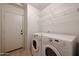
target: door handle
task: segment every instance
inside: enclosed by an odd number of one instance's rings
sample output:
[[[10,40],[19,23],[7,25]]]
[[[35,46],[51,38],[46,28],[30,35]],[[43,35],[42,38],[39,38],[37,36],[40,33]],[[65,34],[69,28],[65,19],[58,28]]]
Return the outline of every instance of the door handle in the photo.
[[[20,34],[23,35],[22,31]]]
[[[23,35],[23,32],[22,29],[20,34]]]

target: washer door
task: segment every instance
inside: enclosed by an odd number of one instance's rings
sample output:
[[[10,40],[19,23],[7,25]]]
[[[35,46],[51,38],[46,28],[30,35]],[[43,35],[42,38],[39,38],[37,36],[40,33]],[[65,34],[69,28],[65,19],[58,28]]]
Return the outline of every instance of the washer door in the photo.
[[[53,46],[52,45],[49,45],[45,46],[45,51],[44,49],[45,56],[60,56],[60,54],[57,49]]]
[[[34,39],[32,41],[32,47],[34,51],[38,51],[39,45],[38,41]]]

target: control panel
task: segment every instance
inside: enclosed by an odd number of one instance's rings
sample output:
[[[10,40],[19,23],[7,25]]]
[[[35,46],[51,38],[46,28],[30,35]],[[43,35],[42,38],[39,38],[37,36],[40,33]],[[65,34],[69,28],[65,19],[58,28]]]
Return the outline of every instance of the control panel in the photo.
[[[54,45],[53,44],[61,46],[64,46],[65,42],[59,39],[51,38],[49,38],[49,39],[50,44]]]

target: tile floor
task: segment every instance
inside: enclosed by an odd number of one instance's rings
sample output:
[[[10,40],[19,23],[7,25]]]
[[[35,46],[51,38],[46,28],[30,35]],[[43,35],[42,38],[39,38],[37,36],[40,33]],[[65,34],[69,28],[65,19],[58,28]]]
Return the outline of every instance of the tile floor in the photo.
[[[10,52],[7,53],[11,56],[30,56],[32,54],[27,53],[27,51],[23,49],[20,49]]]

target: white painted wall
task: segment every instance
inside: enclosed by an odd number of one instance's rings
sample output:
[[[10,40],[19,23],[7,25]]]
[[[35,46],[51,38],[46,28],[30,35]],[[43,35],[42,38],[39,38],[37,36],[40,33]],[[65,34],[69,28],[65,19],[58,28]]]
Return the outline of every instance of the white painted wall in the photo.
[[[79,6],[78,8],[79,4],[62,4],[56,7],[57,6],[52,6],[52,3],[50,6],[43,10],[41,14],[43,15],[41,19],[42,26],[42,30],[43,32],[47,32],[47,31],[60,33],[73,34],[77,35],[78,34],[79,36],[79,30],[78,32],[79,28],[79,25],[78,27],[79,23]],[[53,8],[54,7],[56,8]],[[79,40],[78,39],[78,41],[79,41]]]
[[[27,12],[24,13],[26,13],[25,16],[25,20],[27,24],[24,25],[27,25],[27,48],[30,53],[31,50],[31,45],[30,41],[31,43],[32,34],[38,32],[39,32],[38,22],[39,18],[39,11],[31,5],[29,3],[26,8],[27,8]],[[27,22],[26,20],[27,18]],[[26,15],[27,15],[27,16],[26,17]],[[26,31],[26,30],[25,29],[25,31]],[[26,39],[26,38],[25,37],[25,39]]]
[[[41,12],[42,17],[41,20],[40,24],[42,25],[40,25],[41,29],[42,32],[46,32],[50,31],[51,33],[55,32],[53,33],[58,33],[71,34],[76,35],[78,37],[77,42],[79,42],[79,4],[52,4],[50,5]]]

